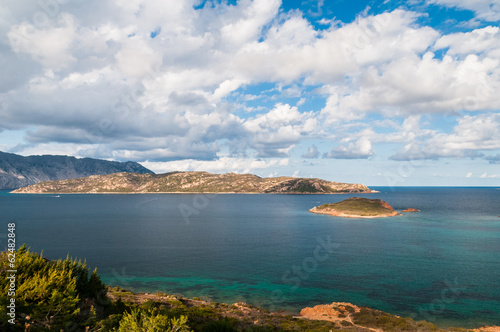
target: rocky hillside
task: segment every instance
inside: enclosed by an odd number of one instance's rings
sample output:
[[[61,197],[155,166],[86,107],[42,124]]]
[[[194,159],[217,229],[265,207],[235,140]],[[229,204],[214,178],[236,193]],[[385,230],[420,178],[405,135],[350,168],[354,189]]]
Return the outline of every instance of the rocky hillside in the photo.
[[[102,175],[120,172],[149,173],[153,173],[151,171],[137,163],[133,162],[115,162],[88,158],[78,159],[74,157],[45,155],[41,156],[30,156],[26,157],[14,154],[0,152],[0,189],[14,189],[30,185],[44,181],[68,179],[84,177],[92,175]]]
[[[293,193],[297,194],[304,193],[371,193],[370,189],[364,185],[333,182],[317,179],[298,178],[288,177],[263,178],[250,174],[213,174],[205,172],[172,172],[163,174],[144,174],[122,173],[100,176],[92,176],[84,178],[46,182],[41,183],[16,190],[17,193],[201,193]]]

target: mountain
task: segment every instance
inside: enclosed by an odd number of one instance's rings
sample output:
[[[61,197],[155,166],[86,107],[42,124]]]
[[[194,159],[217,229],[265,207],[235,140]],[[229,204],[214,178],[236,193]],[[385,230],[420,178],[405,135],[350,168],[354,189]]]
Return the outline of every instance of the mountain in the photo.
[[[79,159],[74,157],[45,155],[41,156],[30,156],[26,157],[9,153],[0,152],[0,189],[14,189],[34,184],[42,181],[59,180],[83,177],[94,175],[102,175],[120,172],[147,173],[154,173],[148,169],[135,162],[117,162],[86,158]]]
[[[213,174],[206,172],[172,172],[163,174],[147,174],[119,173],[108,175],[100,175],[83,178],[39,183],[34,185],[16,190],[17,193],[202,193],[292,193],[296,194],[305,193],[372,193],[370,189],[364,185],[333,182],[317,179],[285,177],[263,178],[250,174],[237,174],[233,173],[223,174]]]

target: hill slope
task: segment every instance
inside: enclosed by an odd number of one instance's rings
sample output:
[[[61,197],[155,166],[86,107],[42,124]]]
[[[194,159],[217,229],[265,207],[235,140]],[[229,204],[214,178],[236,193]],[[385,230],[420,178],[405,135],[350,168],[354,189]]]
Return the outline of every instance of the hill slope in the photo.
[[[115,162],[88,158],[78,159],[74,157],[45,155],[41,156],[30,156],[26,157],[9,153],[0,152],[0,189],[14,189],[30,185],[44,181],[68,179],[75,178],[84,177],[92,175],[102,175],[120,172],[151,173],[153,172],[135,162]]]
[[[368,193],[372,191],[362,184],[350,184],[325,181],[326,180],[287,177],[263,178],[250,174],[213,174],[206,172],[172,172],[163,174],[143,174],[121,173],[102,176],[92,176],[85,178],[46,182],[19,189],[15,193],[201,193],[328,193]]]

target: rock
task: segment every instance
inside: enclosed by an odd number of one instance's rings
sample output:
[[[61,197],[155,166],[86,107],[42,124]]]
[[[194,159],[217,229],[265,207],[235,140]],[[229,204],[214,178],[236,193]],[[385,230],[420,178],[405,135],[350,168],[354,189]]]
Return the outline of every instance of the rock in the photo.
[[[346,200],[332,204],[325,204],[311,209],[308,211],[315,213],[332,215],[333,216],[353,218],[375,218],[396,216],[400,214],[396,211],[386,202],[379,199],[372,199],[353,197]]]
[[[500,332],[500,326],[485,326],[473,330],[471,331],[478,332]]]
[[[352,319],[350,318],[350,314],[360,312],[361,308],[357,306],[350,303],[340,302],[332,302],[334,303],[323,305],[317,305],[313,307],[306,307],[300,311],[299,317],[314,320],[323,320],[338,323],[345,321],[352,323]]]
[[[406,209],[400,212],[420,212],[420,210],[418,209],[413,208],[410,208]]]

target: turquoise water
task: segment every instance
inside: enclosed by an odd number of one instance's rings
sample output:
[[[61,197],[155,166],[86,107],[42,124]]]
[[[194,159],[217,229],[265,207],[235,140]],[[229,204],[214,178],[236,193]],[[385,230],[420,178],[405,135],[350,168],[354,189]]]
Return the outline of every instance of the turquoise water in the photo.
[[[353,195],[188,195],[175,194],[127,195],[16,195],[0,191],[0,247],[6,247],[7,222],[16,222],[17,243],[26,243],[35,251],[44,251],[44,256],[53,259],[69,256],[87,259],[89,267],[97,267],[105,283],[137,291],[175,293],[229,303],[242,301],[274,310],[282,310],[296,313],[305,306],[341,301],[372,307],[392,313],[432,321],[439,324],[470,327],[500,323],[500,190],[496,188],[379,188],[381,193],[361,196],[384,199],[396,209],[417,208],[422,212],[384,219],[345,219],[309,213],[308,209],[320,204],[340,201]]]

